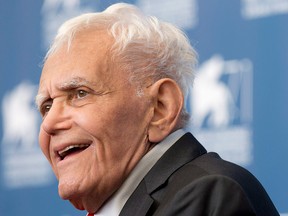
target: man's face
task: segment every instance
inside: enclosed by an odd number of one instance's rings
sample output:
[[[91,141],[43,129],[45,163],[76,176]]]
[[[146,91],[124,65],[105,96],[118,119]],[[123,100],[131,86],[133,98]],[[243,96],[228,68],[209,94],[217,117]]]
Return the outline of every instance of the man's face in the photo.
[[[65,45],[58,51],[50,56],[45,63],[40,81],[38,96],[38,105],[43,118],[39,136],[40,147],[51,164],[53,170],[59,182],[59,194],[64,199],[69,199],[77,208],[95,211],[119,187],[136,164],[150,148],[147,137],[149,124],[153,114],[151,100],[146,96],[140,97],[136,95],[135,87],[128,82],[126,71],[117,70],[117,65],[111,62],[111,56],[108,50],[111,45],[112,41],[103,31],[82,33],[76,36],[68,52]]]

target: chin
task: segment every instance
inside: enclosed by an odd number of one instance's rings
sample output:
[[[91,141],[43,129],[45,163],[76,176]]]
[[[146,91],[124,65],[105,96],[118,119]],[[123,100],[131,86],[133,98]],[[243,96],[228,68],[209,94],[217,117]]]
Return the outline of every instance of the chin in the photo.
[[[88,212],[97,212],[99,208],[100,208],[102,204],[100,206],[99,203],[95,202],[86,202],[85,204],[85,200],[81,199],[83,198],[79,198],[77,199],[71,199],[69,200],[70,202],[76,209],[81,210],[86,210]]]
[[[60,197],[64,200],[68,200],[77,199],[77,197],[81,197],[80,193],[79,188],[75,182],[71,181],[59,181],[58,188],[58,192]]]
[[[80,210],[85,210],[85,206],[83,202],[83,195],[80,190],[79,185],[75,184],[77,183],[73,181],[65,181],[61,180],[63,181],[59,181],[58,188],[58,192],[60,197],[64,200],[69,200],[72,205],[77,209]]]
[[[67,188],[64,188],[59,185],[58,192],[60,197],[64,200],[69,200],[70,202],[76,209],[81,210],[85,210],[84,206],[81,199],[76,197],[80,197],[82,196],[78,196],[76,192],[68,188],[68,191]]]
[[[76,200],[71,199],[70,201],[69,199],[70,202],[76,209],[81,210],[85,210],[85,209],[81,201],[79,199],[78,201]]]

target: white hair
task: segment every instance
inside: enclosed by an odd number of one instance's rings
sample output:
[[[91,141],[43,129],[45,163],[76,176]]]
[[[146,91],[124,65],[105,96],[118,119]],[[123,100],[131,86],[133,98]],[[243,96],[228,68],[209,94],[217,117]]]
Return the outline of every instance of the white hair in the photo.
[[[106,30],[113,37],[115,41],[111,50],[113,58],[121,62],[121,65],[130,71],[130,80],[135,83],[140,84],[148,78],[155,82],[162,78],[171,78],[179,85],[185,98],[186,98],[190,87],[193,83],[194,77],[194,72],[197,62],[197,53],[190,44],[186,35],[180,30],[171,24],[165,22],[159,21],[156,17],[144,15],[138,8],[132,5],[124,3],[119,3],[108,7],[105,11],[98,13],[87,13],[66,21],[59,29],[57,34],[49,50],[46,55],[45,59],[55,52],[65,43],[70,47],[75,34],[86,29],[93,29]],[[187,123],[189,116],[184,107],[181,113],[180,118],[179,127],[183,127]]]

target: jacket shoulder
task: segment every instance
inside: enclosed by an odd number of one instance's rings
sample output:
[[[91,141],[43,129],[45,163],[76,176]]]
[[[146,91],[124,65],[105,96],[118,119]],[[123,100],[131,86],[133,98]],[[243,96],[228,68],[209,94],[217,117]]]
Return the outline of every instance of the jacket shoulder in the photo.
[[[176,206],[178,202],[183,203],[188,202],[185,204],[187,207],[187,212],[195,211],[194,214],[209,215],[209,210],[220,213],[214,215],[220,215],[224,213],[228,213],[234,215],[238,215],[235,213],[241,213],[243,215],[265,215],[268,211],[270,215],[279,215],[268,195],[260,183],[249,171],[242,167],[222,159],[215,153],[206,153],[184,165],[171,175],[167,183],[163,203],[170,203],[164,208],[166,212],[164,215],[168,213],[167,211],[172,211],[168,206],[175,206],[174,210],[178,211]],[[162,211],[160,206],[158,211]],[[181,214],[179,215],[186,215],[185,213]]]

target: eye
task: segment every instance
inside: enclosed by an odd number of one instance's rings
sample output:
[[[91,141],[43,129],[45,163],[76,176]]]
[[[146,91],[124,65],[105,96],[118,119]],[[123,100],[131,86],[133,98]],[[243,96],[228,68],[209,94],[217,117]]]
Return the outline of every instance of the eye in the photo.
[[[50,109],[51,109],[52,105],[52,100],[51,102],[50,100],[45,102],[41,105],[40,110],[40,112],[43,117],[46,116]]]
[[[81,88],[70,90],[67,99],[69,104],[74,107],[81,107],[85,105],[93,103],[95,98],[95,92],[89,88],[85,87],[81,87]]]
[[[79,99],[86,97],[88,94],[88,92],[84,90],[80,89],[81,90],[77,90],[76,93],[76,98]]]

